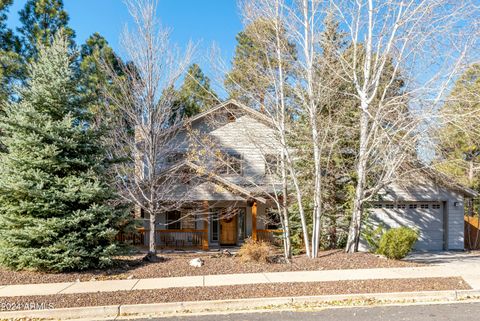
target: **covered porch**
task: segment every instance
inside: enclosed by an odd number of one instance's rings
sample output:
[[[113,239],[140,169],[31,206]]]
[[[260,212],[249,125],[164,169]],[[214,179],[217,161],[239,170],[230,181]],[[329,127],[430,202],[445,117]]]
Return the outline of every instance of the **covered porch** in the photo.
[[[246,238],[274,243],[278,241],[278,237],[282,232],[272,221],[269,217],[269,207],[254,200],[242,201],[204,201],[198,206],[191,206],[168,212],[158,218],[157,228],[155,232],[156,243],[158,249],[205,250],[226,247],[241,246]],[[143,227],[139,229],[137,235],[123,236],[122,241],[127,241],[139,246],[148,246],[150,231],[146,220]]]

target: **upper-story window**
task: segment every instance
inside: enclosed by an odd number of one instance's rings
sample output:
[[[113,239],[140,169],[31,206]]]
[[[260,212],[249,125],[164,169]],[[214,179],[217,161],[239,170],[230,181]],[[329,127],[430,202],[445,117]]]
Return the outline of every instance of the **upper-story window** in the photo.
[[[219,159],[217,173],[220,175],[243,175],[243,160],[241,154],[230,153],[226,155],[221,159]]]
[[[278,156],[279,155],[271,154],[267,154],[269,155],[265,155],[265,174],[268,175],[280,175],[281,166],[280,165],[280,160]]]
[[[167,165],[172,165],[177,163],[181,161],[185,158],[185,154],[181,152],[172,152],[167,155],[166,160]]]

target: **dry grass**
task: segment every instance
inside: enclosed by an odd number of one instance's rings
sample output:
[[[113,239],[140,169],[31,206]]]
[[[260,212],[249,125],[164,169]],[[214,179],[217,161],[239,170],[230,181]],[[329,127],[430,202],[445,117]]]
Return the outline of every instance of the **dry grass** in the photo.
[[[256,241],[251,238],[247,239],[238,252],[238,255],[243,262],[257,262],[266,263],[269,256],[271,256],[273,251],[271,245],[265,242],[261,241]]]

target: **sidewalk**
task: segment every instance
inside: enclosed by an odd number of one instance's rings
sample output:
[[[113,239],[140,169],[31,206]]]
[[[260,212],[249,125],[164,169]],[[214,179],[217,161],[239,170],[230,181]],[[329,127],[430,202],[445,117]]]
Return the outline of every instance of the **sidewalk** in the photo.
[[[438,265],[423,267],[395,268],[344,270],[305,271],[289,272],[259,273],[214,275],[181,277],[98,281],[39,284],[11,285],[0,286],[0,297],[10,297],[40,295],[86,293],[143,290],[189,287],[239,285],[250,284],[298,282],[313,282],[357,280],[424,278],[431,277],[461,277],[475,290],[480,290],[480,273],[470,265],[456,264],[458,265]]]

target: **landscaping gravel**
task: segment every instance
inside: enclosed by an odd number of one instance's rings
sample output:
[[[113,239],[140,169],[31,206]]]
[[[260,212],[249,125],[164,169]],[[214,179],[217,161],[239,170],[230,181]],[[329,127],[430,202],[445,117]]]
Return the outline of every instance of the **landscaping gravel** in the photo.
[[[407,279],[340,281],[301,283],[281,283],[207,287],[175,288],[168,289],[152,290],[122,291],[102,293],[68,294],[41,296],[33,296],[9,298],[0,298],[0,312],[3,307],[23,307],[33,304],[43,304],[52,308],[80,307],[128,304],[139,304],[194,301],[230,299],[268,297],[303,296],[366,293],[399,292],[427,291],[450,290],[471,289],[461,277],[452,277],[450,278],[429,278]]]
[[[167,260],[161,262],[149,263],[142,261],[143,254],[120,257],[116,260],[116,267],[105,270],[99,270],[71,273],[43,273],[26,271],[14,272],[0,267],[0,285],[19,284],[47,283],[80,281],[140,278],[172,277],[181,276],[226,274],[239,273],[275,272],[309,270],[356,269],[420,266],[422,264],[403,261],[390,260],[368,253],[361,253],[347,254],[340,250],[323,251],[318,259],[310,259],[304,256],[298,256],[294,257],[291,264],[279,263],[267,263],[245,262],[234,256],[226,257],[214,252],[186,253],[177,252],[160,254]],[[201,257],[205,263],[202,267],[193,267],[189,265],[190,259]]]

